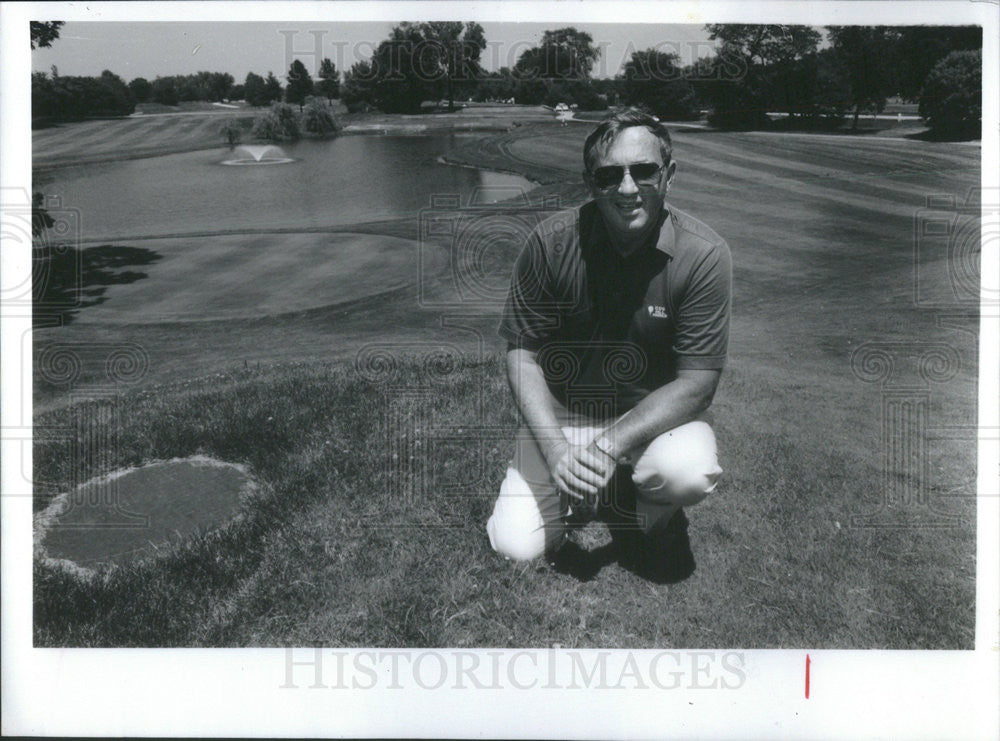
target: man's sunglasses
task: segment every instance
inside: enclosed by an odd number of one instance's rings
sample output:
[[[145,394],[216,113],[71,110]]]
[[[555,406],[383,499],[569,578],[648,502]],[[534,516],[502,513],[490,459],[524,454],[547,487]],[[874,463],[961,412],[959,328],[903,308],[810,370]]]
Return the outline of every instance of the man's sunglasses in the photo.
[[[653,163],[645,162],[643,163],[636,163],[626,166],[612,165],[596,168],[592,174],[593,181],[597,188],[606,189],[619,186],[624,178],[626,171],[630,173],[632,180],[637,184],[647,185],[655,183],[664,165]]]

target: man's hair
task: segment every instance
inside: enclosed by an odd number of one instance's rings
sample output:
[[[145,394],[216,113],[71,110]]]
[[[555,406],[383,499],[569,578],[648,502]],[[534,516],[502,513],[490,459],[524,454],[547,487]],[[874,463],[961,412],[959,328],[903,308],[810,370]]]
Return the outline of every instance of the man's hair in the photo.
[[[659,139],[664,165],[669,164],[672,151],[672,142],[666,127],[655,118],[635,108],[626,108],[616,112],[600,124],[585,140],[583,155],[586,172],[591,172],[593,166],[600,154],[607,150],[616,137],[625,129],[638,126],[645,128]]]

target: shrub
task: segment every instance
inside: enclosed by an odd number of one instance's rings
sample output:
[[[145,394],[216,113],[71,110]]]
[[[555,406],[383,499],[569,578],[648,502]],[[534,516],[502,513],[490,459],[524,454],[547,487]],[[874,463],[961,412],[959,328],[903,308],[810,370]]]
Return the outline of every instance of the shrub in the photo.
[[[303,115],[304,128],[308,132],[324,136],[336,133],[340,128],[329,106],[322,101],[314,98],[307,101]]]
[[[943,137],[981,137],[982,82],[981,78],[982,50],[951,52],[935,66],[927,76],[920,96],[919,113],[924,118],[934,134]]]
[[[230,147],[234,146],[240,142],[242,135],[242,130],[235,120],[231,119],[227,119],[224,123],[220,130],[221,135],[225,138]]]
[[[286,138],[282,130],[281,123],[277,117],[269,111],[256,117],[252,127],[251,133],[254,138],[272,141],[282,141]]]
[[[294,140],[300,138],[300,127],[297,113],[292,106],[282,103],[273,103],[268,112],[254,119],[252,135],[257,138],[272,141],[279,141]]]

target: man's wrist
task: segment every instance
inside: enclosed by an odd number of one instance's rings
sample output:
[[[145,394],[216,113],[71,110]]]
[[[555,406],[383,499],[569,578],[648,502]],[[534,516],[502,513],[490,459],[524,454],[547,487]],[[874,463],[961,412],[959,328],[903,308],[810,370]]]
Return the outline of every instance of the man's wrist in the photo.
[[[552,438],[540,446],[544,458],[549,465],[554,465],[562,457],[565,447],[568,447],[568,442],[563,438]]]
[[[614,460],[618,460],[618,452],[613,441],[606,433],[602,433],[593,441],[596,448],[603,453]]]

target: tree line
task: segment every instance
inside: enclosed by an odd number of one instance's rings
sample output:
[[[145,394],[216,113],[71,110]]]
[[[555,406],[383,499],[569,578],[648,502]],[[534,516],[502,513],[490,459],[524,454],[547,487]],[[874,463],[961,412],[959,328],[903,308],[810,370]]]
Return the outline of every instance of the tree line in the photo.
[[[514,66],[487,73],[480,63],[486,43],[483,27],[473,22],[398,23],[368,59],[356,63],[341,76],[331,59],[322,59],[315,81],[301,61],[294,61],[281,80],[269,71],[265,77],[251,71],[238,85],[229,73],[211,72],[133,80],[127,84],[108,70],[100,78],[66,77],[36,73],[31,77],[34,120],[65,120],[93,116],[130,114],[138,103],[155,102],[172,106],[184,101],[245,100],[250,106],[266,106],[282,101],[303,107],[310,98],[342,99],[350,111],[375,110],[391,113],[415,113],[427,100],[444,101],[453,109],[456,100],[491,101],[554,105],[563,103],[587,110],[601,110],[610,106],[633,105],[670,120],[697,118],[708,109],[710,123],[723,128],[742,129],[768,126],[770,113],[786,114],[786,126],[836,126],[849,114],[856,128],[861,113],[882,112],[890,96],[920,103],[920,115],[942,133],[971,134],[977,131],[981,114],[981,29],[977,27],[826,27],[826,45],[819,29],[806,26],[729,24],[707,24],[708,37],[717,42],[716,54],[683,64],[678,54],[657,48],[633,51],[616,78],[594,79],[591,72],[601,53],[590,34],[571,27],[545,31],[538,45],[522,51]],[[32,24],[32,45],[47,46],[58,36],[58,25]]]

